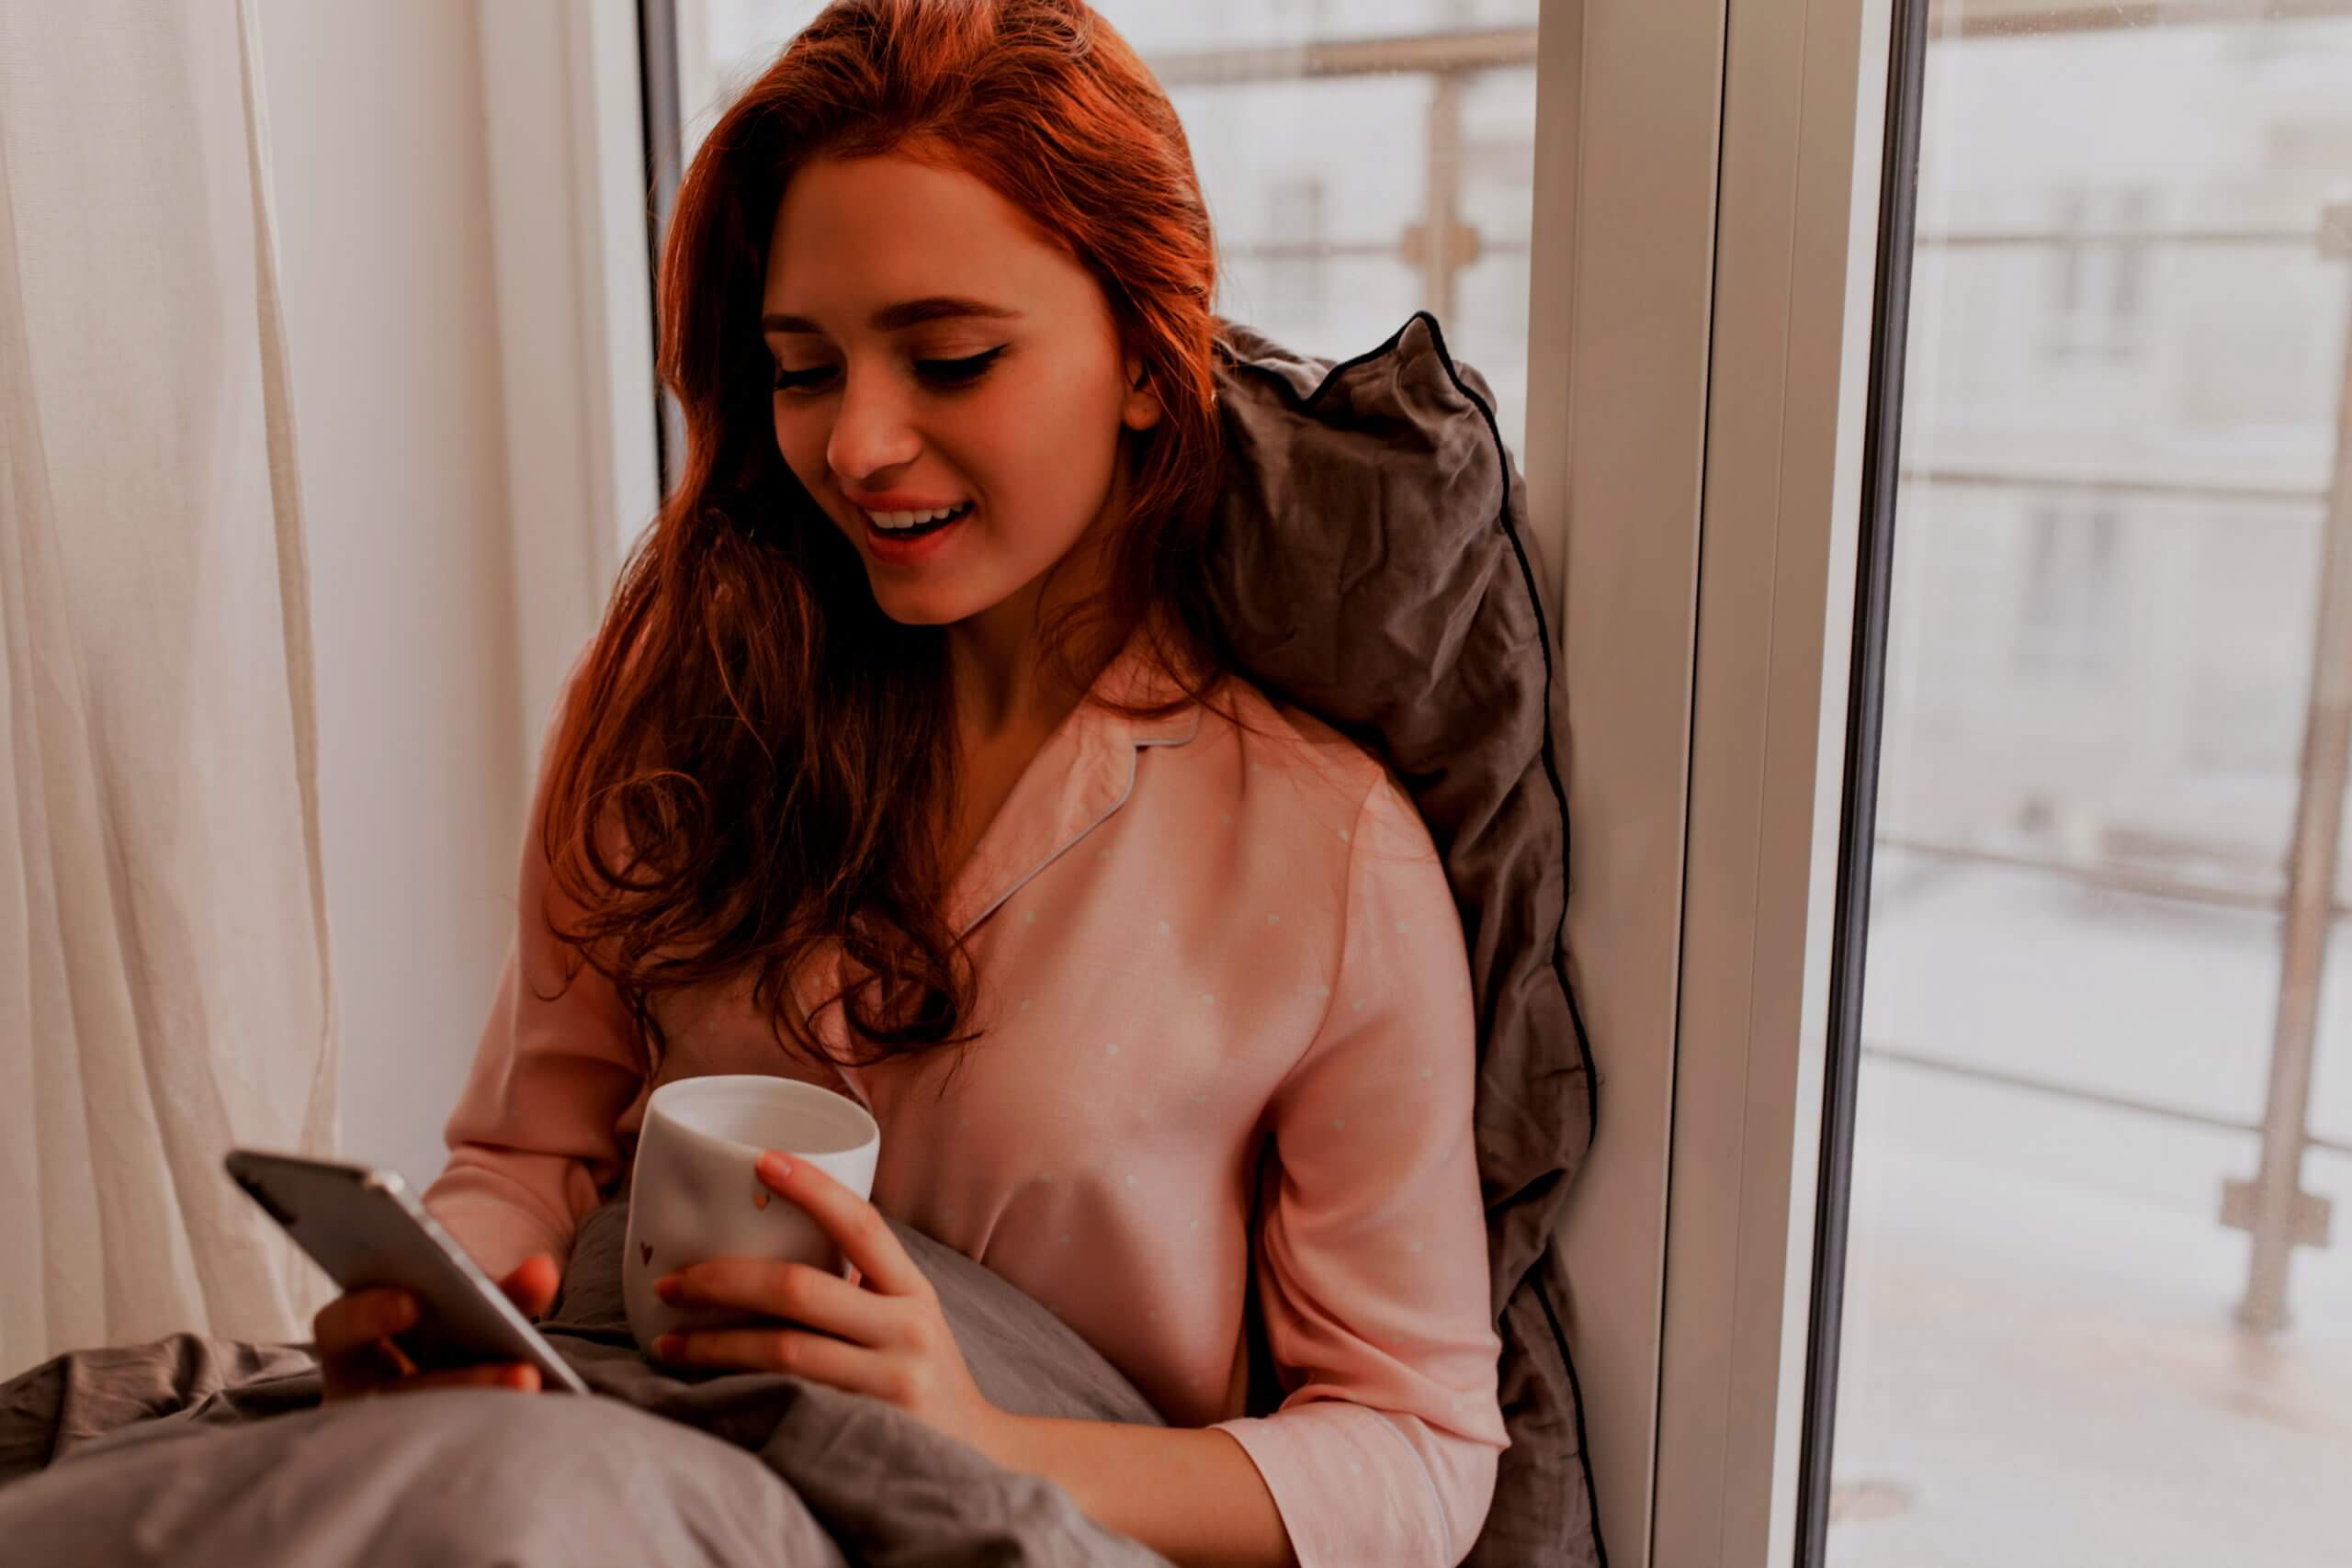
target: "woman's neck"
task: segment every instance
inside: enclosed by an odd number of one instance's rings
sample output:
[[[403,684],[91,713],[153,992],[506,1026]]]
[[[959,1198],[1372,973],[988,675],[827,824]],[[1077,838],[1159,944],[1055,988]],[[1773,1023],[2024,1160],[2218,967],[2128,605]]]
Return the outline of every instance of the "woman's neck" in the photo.
[[[1085,694],[1086,687],[1125,640],[1118,628],[1085,629],[1097,639],[1093,647],[1079,649],[1075,672],[1080,683],[1074,687],[1059,679],[1060,671],[1042,658],[1032,616],[1025,615],[1011,629],[974,624],[987,617],[976,617],[949,627],[949,653],[957,728],[968,748],[1009,744],[1048,735]]]
[[[1108,590],[1111,548],[1128,498],[1123,460],[1101,511],[1053,571],[1029,582],[997,604],[945,627],[956,723],[967,744],[984,745],[1047,734],[1084,695],[1085,686],[1125,642],[1125,627],[1086,628],[1096,643],[1075,649],[1080,688],[1068,691],[1041,656],[1037,628],[1076,604],[1098,598]]]

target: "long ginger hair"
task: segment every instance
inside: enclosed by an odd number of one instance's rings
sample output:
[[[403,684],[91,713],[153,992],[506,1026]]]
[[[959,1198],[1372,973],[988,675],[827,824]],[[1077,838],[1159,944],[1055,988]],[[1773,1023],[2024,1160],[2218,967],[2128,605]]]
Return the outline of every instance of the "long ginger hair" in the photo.
[[[943,155],[1008,199],[1091,271],[1164,411],[1152,429],[1127,433],[1132,504],[1109,557],[1107,591],[1038,626],[1039,648],[1072,692],[1091,684],[1070,650],[1148,623],[1148,648],[1178,696],[1151,706],[1088,698],[1133,717],[1156,717],[1217,693],[1235,665],[1202,577],[1223,449],[1213,389],[1215,248],[1187,142],[1170,104],[1130,47],[1080,0],[837,0],[796,38],[717,121],[684,176],[659,265],[660,377],[684,407],[684,474],[628,558],[556,723],[541,839],[553,890],[579,918],[548,929],[610,979],[638,1032],[631,1047],[650,1075],[667,1042],[650,1004],[658,993],[746,975],[777,1039],[828,1056],[812,1015],[839,1001],[853,1038],[870,1042],[858,1065],[973,1042],[971,956],[947,919],[941,837],[960,782],[944,627],[894,623],[876,604],[859,557],[798,482],[777,449],[760,314],[774,213],[792,174],[815,156]],[[828,942],[841,944],[842,985],[804,1015],[791,977]]]

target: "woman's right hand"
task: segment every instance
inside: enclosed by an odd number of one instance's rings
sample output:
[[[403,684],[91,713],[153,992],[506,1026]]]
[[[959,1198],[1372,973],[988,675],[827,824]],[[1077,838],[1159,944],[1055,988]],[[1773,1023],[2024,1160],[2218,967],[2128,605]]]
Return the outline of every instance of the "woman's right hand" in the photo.
[[[537,1393],[540,1385],[538,1369],[525,1362],[492,1362],[424,1372],[390,1337],[416,1322],[413,1294],[398,1287],[381,1286],[345,1292],[320,1308],[313,1320],[315,1348],[322,1371],[322,1401],[348,1400],[389,1393],[456,1386],[500,1387]],[[502,1290],[527,1319],[536,1320],[551,1305],[560,1277],[551,1255],[537,1253],[526,1259],[499,1282]]]

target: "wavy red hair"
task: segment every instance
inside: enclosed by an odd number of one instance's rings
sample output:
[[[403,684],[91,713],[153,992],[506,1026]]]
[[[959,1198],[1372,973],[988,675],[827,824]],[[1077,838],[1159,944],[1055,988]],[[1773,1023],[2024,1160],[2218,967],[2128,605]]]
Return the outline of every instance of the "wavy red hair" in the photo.
[[[660,377],[684,407],[685,445],[681,479],[627,561],[557,721],[541,835],[553,892],[575,919],[549,929],[611,979],[637,1027],[639,1064],[651,1073],[666,1043],[650,1002],[661,992],[749,974],[779,1041],[827,1054],[791,980],[825,945],[840,943],[844,984],[815,1008],[840,1002],[864,1063],[970,1042],[971,959],[942,908],[952,873],[941,847],[959,779],[942,626],[899,625],[879,612],[855,550],[827,520],[780,457],[772,423],[773,378],[759,321],[772,220],[787,182],[808,159],[899,153],[944,160],[985,182],[1091,271],[1164,411],[1153,429],[1129,434],[1132,508],[1112,550],[1106,592],[1040,628],[1041,647],[1069,691],[1084,693],[1103,653],[1140,624],[1178,696],[1155,706],[1104,705],[1140,717],[1212,697],[1234,666],[1202,576],[1223,452],[1215,394],[1215,246],[1186,140],[1168,98],[1123,39],[1080,0],[841,0],[822,12],[720,116],[684,174],[659,265]]]

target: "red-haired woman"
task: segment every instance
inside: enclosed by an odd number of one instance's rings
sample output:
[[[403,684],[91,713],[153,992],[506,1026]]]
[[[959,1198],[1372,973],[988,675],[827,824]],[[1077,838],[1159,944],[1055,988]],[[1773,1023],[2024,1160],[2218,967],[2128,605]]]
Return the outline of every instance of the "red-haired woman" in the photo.
[[[1504,1437],[1472,1131],[1475,1020],[1461,924],[1426,828],[1375,756],[1235,675],[1201,575],[1219,458],[1211,231],[1179,121],[1143,64],[1080,0],[842,0],[821,14],[716,123],[683,182],[660,273],[663,377],[686,415],[684,476],[631,558],[545,739],[522,866],[519,931],[427,1205],[519,1302],[544,1311],[581,1217],[620,1188],[651,1089],[697,1073],[785,1073],[854,1094],[884,1129],[871,1204],[805,1166],[758,1175],[831,1230],[859,1276],[721,1258],[675,1276],[674,1299],[745,1306],[805,1328],[692,1333],[659,1353],[683,1365],[781,1369],[886,1400],[1011,1465],[1054,1478],[1096,1519],[1183,1563],[1455,1564],[1485,1519]],[[880,1214],[962,1249],[1055,1310],[1153,1400],[1168,1427],[1015,1417],[979,1395],[929,1288]],[[317,1322],[331,1397],[382,1387],[388,1291],[343,1296]],[[1252,1418],[1244,1300],[1254,1270],[1283,1407]]]

